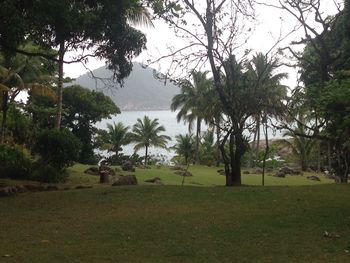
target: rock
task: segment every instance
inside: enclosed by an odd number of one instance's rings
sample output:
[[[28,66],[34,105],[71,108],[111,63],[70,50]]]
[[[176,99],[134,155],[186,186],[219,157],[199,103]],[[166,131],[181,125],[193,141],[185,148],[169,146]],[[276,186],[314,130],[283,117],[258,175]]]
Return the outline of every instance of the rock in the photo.
[[[259,168],[257,168],[254,173],[257,174],[262,174],[263,172],[263,170]]]
[[[265,172],[268,173],[273,173],[273,169],[271,168],[266,168]]]
[[[102,164],[99,168],[100,182],[101,184],[105,184],[109,183],[109,179],[111,176],[115,176],[115,171],[111,168],[107,166],[103,165]]]
[[[17,194],[17,187],[15,186],[5,186],[1,188],[0,189],[0,197],[10,196],[13,195]]]
[[[221,175],[225,175],[225,173],[224,169],[220,169],[216,171]]]
[[[55,185],[47,185],[46,188],[47,191],[56,191],[60,189]]]
[[[128,175],[124,176],[121,176],[116,179],[116,180],[112,185],[112,186],[116,186],[131,185],[136,185],[138,184],[137,179],[135,175]]]
[[[250,174],[250,172],[246,170],[242,172],[244,173],[242,174]]]
[[[148,179],[143,182],[151,183],[159,185],[163,185],[161,178],[157,177],[153,177],[155,178]]]
[[[28,191],[33,192],[46,191],[46,187],[42,185],[24,185],[23,187]]]
[[[186,171],[175,171],[177,172],[173,172],[176,174],[182,176],[190,177],[193,176],[190,172]]]
[[[283,167],[279,169],[281,170],[278,170],[282,172],[286,175],[291,174],[289,175],[293,174],[293,169],[290,168],[286,166]]]
[[[93,175],[97,175],[95,176],[99,175],[99,168],[97,167],[90,167],[83,172],[86,174]]]
[[[145,165],[139,165],[138,168],[141,169],[151,169],[151,166]]]
[[[306,178],[310,180],[319,181],[321,181],[319,177],[315,176],[307,176]]]
[[[125,160],[124,162],[123,160],[121,167],[123,171],[135,172],[135,168],[133,166],[132,162],[127,160]]]
[[[285,178],[285,176],[286,174],[282,171],[281,170],[279,171],[273,176],[281,178]]]

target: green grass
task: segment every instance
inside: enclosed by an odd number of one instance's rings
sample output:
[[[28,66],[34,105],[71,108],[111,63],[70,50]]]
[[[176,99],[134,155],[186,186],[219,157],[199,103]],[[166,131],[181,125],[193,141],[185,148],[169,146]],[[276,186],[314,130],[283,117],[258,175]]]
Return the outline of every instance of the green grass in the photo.
[[[212,187],[139,186],[131,187],[110,187],[76,190],[28,193],[0,199],[0,262],[53,262],[97,262],[101,263],[114,262],[219,262],[350,262],[350,254],[344,251],[350,249],[350,189],[348,185],[325,184],[317,186],[285,187],[242,187],[238,188]],[[324,230],[340,238],[328,238],[323,236]],[[142,171],[141,177],[147,177],[151,171]],[[197,179],[206,182],[209,172],[205,178]]]
[[[225,185],[225,177],[217,173],[218,167],[210,167],[193,165],[195,166],[190,166],[189,170],[194,176],[185,178],[185,185],[192,186],[221,186]],[[143,185],[145,180],[155,177],[160,177],[165,185],[181,185],[182,177],[173,173],[176,172],[166,167],[157,168],[153,166],[152,169],[142,169],[136,168],[136,173],[122,172],[124,175],[129,174],[135,174],[138,179],[139,184]],[[269,175],[265,175],[265,186],[281,186],[314,185],[327,184],[334,183],[334,180],[327,179],[321,174],[317,175],[321,178],[321,182],[315,181],[311,181],[305,177],[312,174],[307,173],[302,176],[288,176],[285,178],[280,178],[274,177]],[[77,184],[81,183],[86,184],[98,184],[99,178],[95,176],[90,176],[83,173],[89,166],[78,164],[69,169],[71,175],[69,181],[72,184]],[[261,175],[255,174],[250,174],[248,175],[242,174],[242,183],[246,185],[261,185]]]

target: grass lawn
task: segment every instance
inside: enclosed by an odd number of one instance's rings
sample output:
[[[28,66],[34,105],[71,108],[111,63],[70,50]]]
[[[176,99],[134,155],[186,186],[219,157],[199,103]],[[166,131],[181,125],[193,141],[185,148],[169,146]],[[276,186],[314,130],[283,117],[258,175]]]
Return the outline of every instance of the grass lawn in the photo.
[[[217,173],[218,167],[210,167],[196,165],[190,166],[189,171],[194,175],[191,177],[187,177],[185,180],[185,185],[192,186],[221,186],[225,185],[225,177]],[[152,166],[152,169],[142,169],[136,168],[136,173],[122,172],[124,175],[129,174],[135,174],[138,179],[139,184],[145,185],[144,180],[156,177],[160,177],[165,185],[181,185],[182,177],[173,173],[176,172],[166,167],[157,168]],[[306,178],[309,175],[318,175],[307,173],[302,176],[286,176],[286,178],[279,178],[271,176],[268,172],[265,178],[265,186],[285,186],[308,185],[333,184],[334,180],[327,179],[323,175],[319,174],[321,182],[316,181],[312,181]],[[68,183],[73,184],[77,184],[81,183],[86,184],[98,184],[99,178],[95,176],[86,175],[83,172],[90,166],[78,164],[69,169],[71,175]],[[250,175],[242,174],[242,183],[246,185],[261,185],[261,174],[257,174],[251,173]]]
[[[236,188],[214,187],[140,186],[128,187],[98,187],[90,189],[31,193],[27,193],[0,199],[0,262],[97,262],[102,263],[107,262],[234,262],[350,262],[350,218],[350,187],[346,185],[325,184],[316,186],[286,187],[244,187]],[[328,231],[331,237],[324,237],[324,231]]]

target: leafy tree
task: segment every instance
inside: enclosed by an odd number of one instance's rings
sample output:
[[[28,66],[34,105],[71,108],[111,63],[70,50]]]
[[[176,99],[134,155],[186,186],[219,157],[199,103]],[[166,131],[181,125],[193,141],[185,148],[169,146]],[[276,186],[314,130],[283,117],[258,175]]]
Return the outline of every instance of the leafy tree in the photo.
[[[108,151],[112,151],[116,154],[116,158],[118,158],[119,152],[122,151],[122,146],[129,144],[131,141],[131,133],[127,131],[129,131],[129,126],[124,127],[123,123],[119,122],[117,124],[113,122],[113,125],[108,123],[107,126],[108,132],[105,137],[103,148],[108,149]]]
[[[79,161],[83,163],[89,163],[94,162],[93,153],[95,146],[93,143],[93,137],[96,131],[93,125],[97,122],[105,118],[109,118],[111,114],[115,114],[120,112],[119,109],[109,97],[100,92],[92,91],[77,85],[65,88],[63,92],[64,104],[64,113],[62,123],[63,125],[71,130],[73,134],[81,140],[82,145],[79,157]]]
[[[196,121],[195,152],[195,160],[198,165],[199,161],[199,149],[200,141],[201,123],[205,116],[204,114],[207,106],[208,108],[208,99],[207,95],[211,88],[212,82],[208,80],[206,76],[209,72],[200,72],[192,71],[193,85],[190,81],[185,80],[180,83],[181,87],[181,93],[176,95],[173,97],[171,107],[172,111],[179,110],[177,117],[178,122],[182,119],[189,123],[189,130],[191,133],[193,122]]]
[[[0,47],[8,53],[17,52],[32,56],[42,56],[57,63],[58,69],[57,95],[58,99],[55,126],[58,130],[61,125],[63,85],[63,65],[67,62],[84,62],[91,56],[106,59],[108,67],[115,72],[114,77],[120,81],[129,74],[132,68],[131,59],[136,56],[145,48],[146,38],[142,33],[129,25],[128,21],[134,21],[138,23],[145,21],[149,16],[143,14],[145,9],[140,7],[140,1],[135,0],[125,1],[111,1],[107,0],[89,1],[82,0],[74,1],[64,0],[60,1],[50,0],[40,0],[38,1],[16,1],[12,3],[5,1],[1,6],[6,10],[15,10],[16,19],[7,16],[1,16],[0,23],[9,26],[2,30],[0,36]],[[29,36],[36,43],[44,47],[57,49],[57,53],[53,55],[46,52],[28,52],[19,48],[18,44]],[[76,58],[68,61],[65,55],[69,51],[79,51],[84,51]],[[5,38],[14,33],[18,33],[10,41]]]
[[[201,145],[200,149],[201,163],[208,165],[212,165],[215,161],[215,149],[214,136],[214,132],[211,130],[207,130],[203,135],[201,139]]]
[[[55,99],[56,97],[53,90],[49,87],[50,81],[50,76],[54,70],[51,65],[41,58],[37,57],[31,58],[18,54],[7,61],[8,69],[0,65],[0,93],[2,117],[1,132],[1,142],[3,142],[6,131],[7,112],[10,105],[15,103],[15,99],[21,91],[27,91],[38,96],[46,96]],[[26,50],[36,50],[37,47],[30,45],[26,45]]]
[[[183,157],[185,159],[184,160],[186,167],[193,158],[194,158],[195,152],[195,143],[192,137],[192,135],[188,134],[184,135],[178,134],[180,135],[176,135],[175,140],[176,138],[176,144],[171,148],[175,150],[176,154]]]
[[[287,131],[282,135],[291,137],[291,139],[285,139],[281,142],[288,146],[292,149],[294,155],[298,158],[302,172],[307,170],[311,154],[316,142],[317,141],[309,137],[310,133],[305,128],[305,124],[306,120],[304,114],[299,114],[298,121],[293,131]],[[299,133],[301,135],[295,135]]]
[[[165,131],[165,127],[159,124],[158,119],[151,120],[148,116],[144,116],[143,120],[137,118],[137,123],[133,126],[132,133],[132,141],[136,143],[133,150],[137,151],[142,148],[145,148],[145,165],[147,165],[148,159],[148,150],[150,146],[158,147],[162,148],[166,148],[167,141],[172,140],[169,136],[158,134]]]

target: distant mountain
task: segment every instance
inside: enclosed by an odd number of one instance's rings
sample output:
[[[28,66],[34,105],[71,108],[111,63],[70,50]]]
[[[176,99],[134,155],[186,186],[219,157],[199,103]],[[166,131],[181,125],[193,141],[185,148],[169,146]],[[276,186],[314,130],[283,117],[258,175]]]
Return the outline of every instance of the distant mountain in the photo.
[[[107,80],[112,76],[112,72],[104,67],[102,67],[92,71],[94,78],[93,78],[91,73],[87,73],[77,78],[72,84],[77,84],[92,90],[102,91],[106,95],[110,96],[112,99],[121,110],[165,110],[170,109],[171,101],[174,95],[178,94],[181,89],[168,81],[164,85],[164,81],[159,80],[154,77],[154,69],[150,68],[144,68],[138,63],[134,63],[132,72],[125,80],[124,86],[122,87],[115,83]]]

